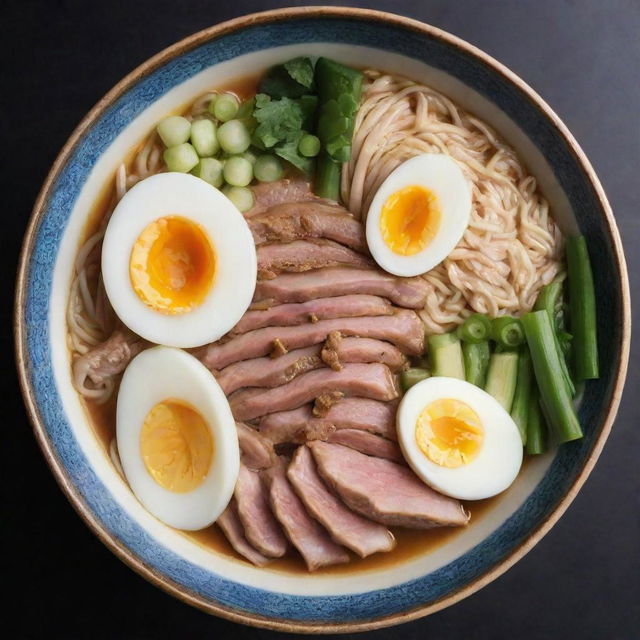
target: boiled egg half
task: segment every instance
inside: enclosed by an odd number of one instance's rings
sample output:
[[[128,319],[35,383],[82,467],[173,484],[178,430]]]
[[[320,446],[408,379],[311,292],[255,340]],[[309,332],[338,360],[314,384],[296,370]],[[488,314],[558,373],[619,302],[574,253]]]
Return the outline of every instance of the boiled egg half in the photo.
[[[445,495],[464,500],[478,500],[496,495],[509,487],[519,472],[523,457],[522,441],[517,426],[507,411],[491,396],[483,390],[463,380],[444,377],[431,377],[410,388],[400,403],[397,414],[397,426],[400,445],[407,461],[418,476],[428,485]]]
[[[210,372],[194,357],[179,349],[160,346],[144,351],[134,358],[125,371],[118,394],[116,415],[117,445],[123,471],[133,492],[146,509],[163,522],[178,529],[197,530],[211,525],[226,507],[232,496],[239,471],[239,447],[235,423],[226,397]]]
[[[106,293],[116,314],[131,330],[149,341],[175,347],[196,347],[216,340],[234,326],[249,306],[254,292],[257,273],[255,245],[250,231],[241,213],[219,190],[197,177],[187,174],[171,172],[152,176],[138,183],[127,192],[116,207],[106,229],[102,251],[102,273]]]
[[[378,190],[369,209],[366,222],[366,235],[369,249],[377,264],[387,272],[400,276],[413,276],[425,273],[436,266],[449,255],[460,240],[468,224],[471,211],[471,188],[459,165],[447,155],[427,153],[412,158],[402,163],[387,177]]]

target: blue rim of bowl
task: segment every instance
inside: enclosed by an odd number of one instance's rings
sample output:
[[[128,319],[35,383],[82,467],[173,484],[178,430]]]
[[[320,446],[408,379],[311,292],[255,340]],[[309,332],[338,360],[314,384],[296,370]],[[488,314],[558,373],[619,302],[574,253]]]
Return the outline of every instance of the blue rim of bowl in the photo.
[[[15,325],[17,360],[23,394],[39,444],[57,480],[77,511],[103,542],[144,577],[183,600],[209,612],[243,623],[292,632],[344,632],[371,629],[407,621],[433,612],[455,602],[487,584],[516,562],[549,530],[572,501],[596,461],[613,423],[625,379],[629,348],[630,320],[628,283],[622,247],[608,202],[588,160],[559,118],[523,81],[490,57],[464,41],[423,23],[384,12],[328,7],[276,10],[242,17],[205,30],[171,46],[133,71],[99,102],[76,129],[55,162],[37,200],[25,238],[17,282]],[[604,347],[608,357],[597,396],[589,395],[581,408],[581,418],[590,418],[585,440],[563,446],[531,496],[500,528],[467,553],[427,576],[385,589],[341,596],[298,596],[276,593],[229,581],[188,562],[154,540],[116,502],[98,478],[76,442],[65,418],[51,368],[48,314],[55,258],[68,216],[90,170],[113,139],[141,111],[174,86],[212,65],[251,51],[310,41],[347,43],[391,50],[445,69],[449,63],[457,65],[455,76],[492,100],[524,130],[549,159],[573,207],[582,210],[581,225],[596,253],[604,254],[614,269],[613,315],[620,319],[619,332]]]

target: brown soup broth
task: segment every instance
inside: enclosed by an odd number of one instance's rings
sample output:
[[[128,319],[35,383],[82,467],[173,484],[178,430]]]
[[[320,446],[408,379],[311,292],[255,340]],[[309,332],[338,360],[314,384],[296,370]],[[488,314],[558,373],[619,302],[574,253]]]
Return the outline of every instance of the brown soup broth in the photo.
[[[391,552],[375,554],[364,559],[349,551],[350,562],[322,568],[315,571],[313,575],[341,575],[357,572],[380,570],[388,568],[394,565],[410,561],[433,551],[442,545],[450,541],[457,535],[464,531],[465,527],[443,527],[425,530],[409,529],[392,526],[391,530],[397,542],[396,548]],[[248,561],[235,552],[218,527],[214,525],[206,529],[195,532],[179,532],[204,547],[226,556],[248,563]],[[273,560],[268,566],[269,570],[287,573],[309,573],[301,556],[297,553],[289,553],[285,557]],[[495,498],[465,504],[465,508],[471,512],[471,523],[475,523],[489,510]]]
[[[314,573],[322,575],[340,575],[354,572],[380,570],[398,563],[406,562],[430,552],[451,540],[466,528],[461,527],[414,530],[395,527],[391,529],[397,541],[396,547],[392,552],[376,554],[363,559],[350,552],[350,562],[321,569]],[[97,438],[104,448],[105,455],[109,456],[109,446],[115,435],[116,405],[117,387],[111,398],[103,405],[81,398],[90,424]],[[203,530],[194,532],[179,532],[196,543],[212,551],[243,562],[249,562],[234,551],[216,524]],[[95,233],[115,201],[113,177],[107,184],[89,213],[80,244]],[[245,76],[216,90],[233,92],[242,101],[256,94],[259,75]],[[285,557],[274,560],[268,569],[286,573],[308,573],[303,560],[297,553],[289,553]],[[496,498],[464,504],[465,508],[472,513],[470,527],[489,511]],[[144,139],[127,154],[126,163],[129,167],[139,149],[146,143]],[[174,112],[183,113],[189,109],[190,103]]]

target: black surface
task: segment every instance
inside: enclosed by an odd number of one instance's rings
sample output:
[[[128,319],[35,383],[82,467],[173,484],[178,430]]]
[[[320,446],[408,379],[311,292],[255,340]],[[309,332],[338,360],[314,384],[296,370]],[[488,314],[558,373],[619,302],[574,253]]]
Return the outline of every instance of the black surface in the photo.
[[[10,591],[3,628],[12,621],[18,625],[11,638],[181,638],[204,637],[276,638],[278,634],[237,626],[192,609],[148,584],[119,561],[89,532],[58,489],[35,443],[23,409],[14,373],[11,332],[11,294],[20,242],[35,197],[57,152],[86,111],[127,72],[163,48],[197,30],[229,18],[262,9],[305,3],[250,1],[133,0],[116,2],[2,2],[0,14],[0,131],[2,136],[0,181],[2,284],[2,342],[5,352],[2,380],[3,416],[2,461],[3,513],[2,582]],[[629,378],[618,421],[596,468],[568,512],[538,546],[504,576],[461,603],[428,618],[399,627],[370,634],[372,638],[481,638],[629,640],[640,637],[640,532],[639,519],[640,413],[637,405],[639,348],[633,344]],[[563,118],[590,158],[607,191],[626,246],[633,293],[639,290],[640,196],[640,1],[503,0],[351,3],[407,14],[459,35],[499,59],[531,84]]]

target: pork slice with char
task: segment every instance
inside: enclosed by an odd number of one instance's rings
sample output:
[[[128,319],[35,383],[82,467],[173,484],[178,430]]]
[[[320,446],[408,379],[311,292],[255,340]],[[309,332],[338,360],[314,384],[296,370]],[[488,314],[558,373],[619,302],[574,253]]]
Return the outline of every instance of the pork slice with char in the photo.
[[[394,314],[394,309],[388,300],[377,296],[355,294],[335,297],[314,299],[304,303],[283,304],[263,309],[248,310],[241,319],[231,331],[230,335],[246,333],[253,330],[271,326],[291,326],[304,324],[321,320],[345,317],[358,317],[367,316],[390,315]]]
[[[228,366],[214,374],[223,391],[228,395],[243,387],[276,387],[287,383],[302,374],[322,367],[326,365],[338,371],[346,363],[365,363],[378,362],[387,365],[393,371],[398,371],[404,368],[407,359],[395,346],[379,340],[360,338],[345,338],[338,342],[334,341],[331,347],[317,345],[292,351],[277,357],[265,357],[239,361]]]
[[[294,350],[275,358],[267,357],[244,360],[231,364],[214,375],[227,396],[242,387],[276,387],[287,383],[303,373],[323,367],[324,363],[320,356],[321,348],[320,344],[305,348]]]
[[[330,492],[318,474],[312,455],[307,447],[301,445],[296,451],[287,471],[287,476],[297,494],[302,501],[310,515],[321,523],[336,542],[352,550],[362,558],[374,553],[390,551],[396,546],[393,534],[383,526],[366,519],[347,508],[342,501]]]
[[[245,536],[252,546],[265,556],[274,558],[283,556],[287,549],[287,541],[279,525],[270,508],[267,491],[258,474],[241,464],[239,473],[234,492],[239,516],[244,528]]]
[[[258,281],[254,295],[253,301],[269,300],[278,303],[287,303],[304,302],[312,299],[360,293],[386,297],[398,306],[413,309],[424,309],[429,287],[428,282],[421,278],[401,278],[386,273],[378,269],[359,269],[348,267],[333,267],[300,273],[286,273],[269,280]]]
[[[269,486],[269,496],[272,509],[291,542],[299,551],[306,563],[309,570],[313,571],[324,566],[348,562],[349,557],[345,549],[334,542],[324,528],[310,516],[302,502],[293,489],[285,474],[285,463],[281,462],[263,473]]]
[[[236,426],[241,454],[241,460],[245,466],[250,469],[257,470],[268,468],[275,462],[275,454],[272,442],[267,438],[251,427],[243,423],[237,421]]]
[[[397,440],[395,420],[397,402],[381,402],[364,398],[345,398],[332,406],[324,418],[314,418],[311,406],[307,405],[293,410],[273,413],[265,416],[260,420],[259,431],[274,443],[295,442],[317,439],[325,439],[333,430],[348,429],[358,429],[373,433],[391,440]],[[318,429],[326,435],[314,437],[314,429]],[[308,429],[310,437],[304,437]]]
[[[400,449],[397,443],[366,431],[355,429],[339,429],[327,435],[326,441],[332,443],[343,445],[370,456],[374,456],[387,459],[404,464],[404,458]]]
[[[281,244],[270,244],[260,245],[257,249],[258,270],[259,278],[264,279],[271,279],[281,272],[303,272],[308,270],[342,265],[359,268],[371,268],[375,265],[371,259],[344,246],[328,240],[297,240],[292,242]]]
[[[365,454],[395,461],[401,464],[405,464],[401,449],[395,441],[358,429],[337,429],[324,415],[319,418],[308,412],[307,406],[288,412],[291,413],[304,410],[305,416],[302,420],[289,423],[274,431],[273,435],[279,442],[274,444],[292,443],[301,444],[316,440],[320,440],[343,445]],[[269,434],[270,430],[266,429],[264,434]],[[265,416],[264,421],[268,420],[269,416]],[[269,440],[268,435],[264,435],[265,439]],[[273,415],[279,416],[283,413]]]
[[[113,378],[122,372],[134,357],[149,345],[146,341],[126,329],[119,328],[103,343],[91,349],[85,354],[75,359],[73,365],[74,379],[83,381],[86,376],[97,386],[102,385],[106,381]]]
[[[345,393],[341,391],[337,391],[333,391],[325,392],[315,398],[312,410],[313,415],[320,418],[324,418],[332,407],[334,405],[345,397]]]
[[[325,393],[340,392],[350,396],[370,398],[384,401],[398,398],[396,379],[387,366],[375,363],[373,364],[349,364],[344,366],[340,372],[329,369],[322,369],[305,373],[286,384],[272,389],[246,389],[235,392],[229,399],[232,411],[238,421],[248,421],[267,414],[299,407]]]
[[[459,526],[467,524],[469,517],[459,501],[442,495],[426,486],[410,469],[385,459],[369,456],[344,446],[320,441],[315,441],[308,444],[312,452],[320,474],[327,483],[351,509],[373,520],[389,526],[399,526],[422,529],[440,526]]]
[[[311,440],[326,440],[336,429],[335,425],[324,418],[316,418],[312,412],[312,405],[306,405],[296,409],[269,414],[261,418],[259,425],[259,432],[276,445],[288,443],[303,444]]]
[[[284,178],[284,179],[269,183],[259,183],[251,188],[254,195],[254,205],[245,215],[245,217],[252,217],[263,213],[272,207],[289,202],[308,201],[321,200],[312,192],[310,184],[307,180],[299,179]]]
[[[329,366],[338,371],[344,363],[365,363],[378,362],[386,365],[393,371],[401,371],[409,365],[407,359],[397,347],[387,342],[372,338],[344,337],[338,332],[330,332],[320,354],[321,359]]]
[[[395,345],[404,353],[412,355],[420,355],[424,348],[424,330],[422,322],[414,311],[399,310],[391,316],[383,316],[327,319],[305,325],[282,327],[265,327],[236,336],[223,343],[213,343],[200,351],[199,358],[210,370],[221,369],[235,362],[268,355],[273,351],[274,345],[278,340],[288,351],[324,342],[331,332],[337,331],[346,336],[356,336],[388,341]]]
[[[263,555],[254,548],[248,541],[245,536],[243,527],[237,512],[237,506],[233,498],[226,509],[218,518],[216,522],[235,551],[258,567],[263,567],[272,560]]]
[[[324,203],[323,202],[291,202],[272,207],[266,212],[249,218],[248,222],[256,245],[260,245],[269,242],[291,242],[299,239],[318,238],[331,240],[366,254],[367,246],[363,225],[344,209],[338,206]]]

